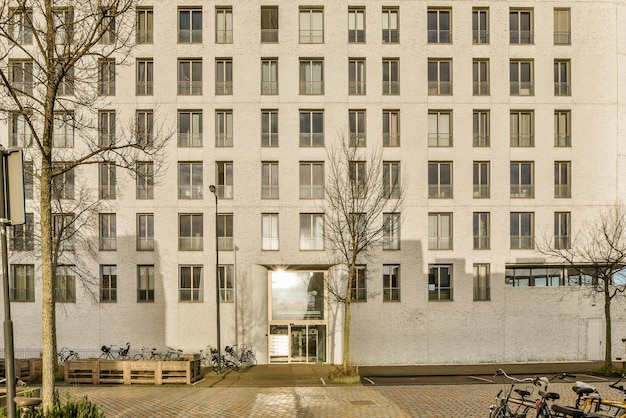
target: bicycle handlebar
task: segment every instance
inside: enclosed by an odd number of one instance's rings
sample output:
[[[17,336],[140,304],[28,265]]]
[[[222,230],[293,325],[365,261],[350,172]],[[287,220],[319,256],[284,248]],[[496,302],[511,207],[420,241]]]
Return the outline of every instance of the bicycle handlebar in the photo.
[[[501,375],[512,381],[516,383],[533,382],[536,380],[536,376],[535,378],[529,378],[519,379],[508,375],[504,370],[500,369],[499,368],[494,376],[495,377]]]
[[[620,383],[624,377],[625,376],[622,376],[615,382],[611,384],[608,386],[614,389],[619,390],[623,392],[625,391],[623,385],[619,385],[618,387],[618,383]]]

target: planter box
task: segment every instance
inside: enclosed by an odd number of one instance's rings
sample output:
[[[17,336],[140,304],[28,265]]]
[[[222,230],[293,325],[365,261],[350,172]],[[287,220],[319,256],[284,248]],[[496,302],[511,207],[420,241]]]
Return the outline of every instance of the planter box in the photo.
[[[40,375],[42,368],[42,362],[41,358],[31,358],[27,359],[15,359],[15,376],[25,381],[29,380],[36,375]],[[5,366],[5,359],[0,359],[0,377],[6,377]]]
[[[108,360],[91,359],[87,360],[74,360],[68,361],[64,364],[65,372],[65,383],[108,384],[152,384],[156,385],[167,384],[190,384],[200,379],[200,360],[165,361],[121,360]]]

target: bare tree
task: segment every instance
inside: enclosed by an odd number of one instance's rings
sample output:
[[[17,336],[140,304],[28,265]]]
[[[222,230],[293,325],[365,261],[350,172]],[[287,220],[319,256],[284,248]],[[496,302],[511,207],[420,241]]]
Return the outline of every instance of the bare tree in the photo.
[[[327,150],[327,171],[325,187],[325,239],[330,248],[331,264],[335,265],[334,272],[327,281],[328,294],[343,306],[343,352],[342,365],[344,373],[348,372],[350,364],[350,339],[351,305],[353,301],[366,298],[367,294],[362,294],[363,286],[358,282],[364,280],[366,274],[362,266],[377,244],[383,241],[386,232],[399,231],[399,211],[404,195],[399,164],[382,162],[382,148],[375,148],[371,151],[353,146],[343,139]]]
[[[39,194],[35,199],[39,206],[42,289],[42,394],[44,410],[50,409],[54,399],[56,356],[55,275],[59,259],[65,256],[61,237],[71,235],[88,211],[82,210],[90,204],[83,202],[72,209],[71,197],[65,196],[55,204],[56,187],[68,182],[79,168],[104,163],[134,172],[137,159],[159,161],[168,135],[153,127],[152,120],[123,129],[115,126],[115,113],[99,114],[98,110],[112,107],[108,97],[114,95],[116,67],[125,64],[135,43],[135,2],[131,0],[77,0],[65,3],[51,0],[0,0],[0,84],[4,94],[0,95],[0,115],[7,118],[11,127],[10,147],[24,147],[25,159],[33,163],[28,174],[37,183]],[[72,217],[55,223],[54,211],[64,216],[73,210],[79,210]]]
[[[614,298],[626,290],[626,283],[615,280],[616,276],[623,272],[626,265],[626,214],[621,204],[617,204],[600,211],[596,219],[585,222],[571,240],[566,236],[555,233],[554,239],[545,239],[537,247],[538,251],[549,258],[565,264],[574,271],[577,282],[571,284],[586,286],[593,292],[601,295],[604,302],[605,331],[606,339],[604,358],[604,367],[609,371],[612,367],[612,336],[611,303]]]

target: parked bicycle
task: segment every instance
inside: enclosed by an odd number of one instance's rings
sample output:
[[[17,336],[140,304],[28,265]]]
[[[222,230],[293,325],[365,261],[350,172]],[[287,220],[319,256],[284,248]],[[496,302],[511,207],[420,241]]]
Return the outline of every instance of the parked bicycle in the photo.
[[[224,370],[226,368],[237,371],[241,370],[240,369],[239,365],[229,358],[223,355],[222,354],[218,360],[218,350],[208,346],[207,348],[209,349],[211,354],[210,357],[210,364],[214,371],[217,373]]]
[[[112,351],[112,346],[108,346],[104,345],[101,348],[101,353],[99,357],[101,359],[110,360],[114,360],[115,356]]]
[[[108,346],[104,345],[101,348],[101,353],[99,357],[101,359],[111,360],[120,359],[129,359],[130,357],[129,352],[130,354],[130,343],[128,342],[125,347],[121,347],[115,351],[113,351],[113,345]]]
[[[575,378],[575,376],[565,373],[561,373],[550,378],[544,377],[538,378],[536,384],[541,388],[538,392],[540,397],[536,402],[536,417],[541,418],[572,417],[582,418],[591,417],[575,407],[556,404],[553,402],[561,398],[557,392],[549,392],[547,389],[550,382],[556,379],[560,379]]]
[[[167,352],[162,356],[163,360],[177,360],[179,359],[181,354],[182,354],[182,350],[180,349],[176,349],[171,347],[167,347]]]
[[[490,418],[525,418],[530,411],[534,411],[536,406],[535,401],[529,398],[534,389],[533,386],[535,382],[536,378],[526,378],[520,379],[510,376],[502,369],[498,369],[494,377],[501,376],[509,381],[504,383],[504,388],[499,391],[496,396],[496,403],[490,406]],[[515,388],[516,385],[521,385],[526,383],[527,389],[522,389]]]
[[[66,361],[71,360],[76,360],[80,359],[78,353],[65,347],[64,347],[57,353],[58,355],[59,361],[59,365],[63,365]]]
[[[127,342],[126,347],[120,347],[116,356],[117,359],[129,359],[130,357],[130,344],[131,343]]]
[[[600,394],[595,387],[582,382],[576,382],[576,386],[571,389],[577,394],[576,407],[584,412],[588,416],[607,416],[621,418],[626,418],[626,389],[620,383],[626,376],[622,375],[617,381],[609,385],[609,387],[622,392],[622,400],[616,400],[604,399]]]
[[[256,364],[256,358],[253,351],[249,349],[244,345],[242,345],[238,353],[234,350],[236,349],[232,346],[225,346],[225,352],[231,361],[239,366],[239,367],[244,368],[249,367]]]
[[[147,347],[142,347],[139,353],[135,354],[132,359],[139,360],[160,360],[161,358],[161,353],[156,350],[158,349],[154,348],[153,348],[148,351]]]

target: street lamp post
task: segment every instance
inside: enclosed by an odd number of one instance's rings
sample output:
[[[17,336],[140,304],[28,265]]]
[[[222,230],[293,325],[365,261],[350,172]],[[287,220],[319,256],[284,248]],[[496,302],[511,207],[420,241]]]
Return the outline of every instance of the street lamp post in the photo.
[[[218,224],[218,193],[215,185],[209,185],[209,190],[215,195],[215,241],[216,263],[215,269],[216,303],[216,333],[217,355],[217,373],[221,374],[221,343],[220,338],[221,334],[220,317],[220,283],[219,260]]]

